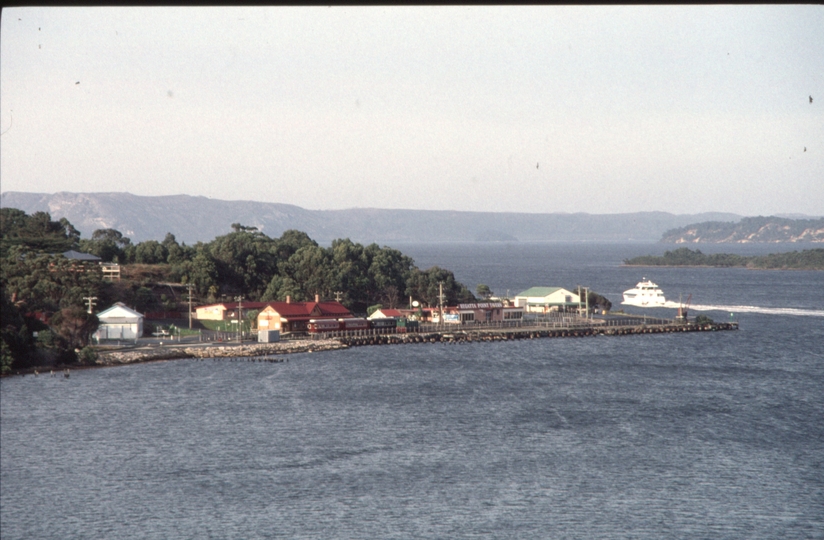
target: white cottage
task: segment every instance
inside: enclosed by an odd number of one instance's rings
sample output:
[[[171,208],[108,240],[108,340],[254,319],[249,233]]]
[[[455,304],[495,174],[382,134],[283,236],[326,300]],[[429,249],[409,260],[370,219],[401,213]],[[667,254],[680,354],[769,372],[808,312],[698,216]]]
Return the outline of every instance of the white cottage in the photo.
[[[98,329],[94,336],[97,340],[136,339],[143,335],[143,315],[129,308],[121,302],[117,302],[111,307],[97,314],[100,324]]]

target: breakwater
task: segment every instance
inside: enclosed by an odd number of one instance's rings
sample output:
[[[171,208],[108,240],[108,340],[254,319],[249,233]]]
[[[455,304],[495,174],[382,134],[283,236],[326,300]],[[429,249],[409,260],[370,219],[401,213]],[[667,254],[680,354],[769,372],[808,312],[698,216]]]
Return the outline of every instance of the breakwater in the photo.
[[[339,340],[332,339],[322,340],[292,340],[273,343],[257,343],[237,345],[222,345],[178,346],[153,349],[141,349],[126,351],[100,352],[95,365],[106,366],[175,359],[196,358],[227,358],[267,356],[308,352],[317,352],[344,348],[348,347]]]
[[[419,343],[449,343],[503,341],[526,339],[607,336],[623,336],[645,334],[688,332],[729,331],[738,329],[738,323],[714,323],[701,325],[691,324],[661,324],[611,327],[595,326],[583,326],[564,328],[530,328],[445,331],[409,334],[387,334],[341,337],[339,341],[349,347],[356,346]]]

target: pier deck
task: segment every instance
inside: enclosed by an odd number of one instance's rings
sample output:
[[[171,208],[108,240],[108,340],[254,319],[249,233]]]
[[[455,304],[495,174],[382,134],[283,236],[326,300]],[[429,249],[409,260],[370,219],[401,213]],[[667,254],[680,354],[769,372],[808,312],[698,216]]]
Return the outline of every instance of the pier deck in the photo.
[[[653,324],[627,325],[610,326],[603,324],[577,324],[566,327],[524,326],[505,328],[476,328],[468,327],[446,328],[432,331],[402,334],[394,333],[339,336],[335,339],[348,346],[356,346],[390,344],[448,342],[482,342],[548,338],[607,336],[626,336],[631,335],[690,332],[725,331],[738,330],[738,323],[713,323],[700,325],[669,322],[660,322]]]

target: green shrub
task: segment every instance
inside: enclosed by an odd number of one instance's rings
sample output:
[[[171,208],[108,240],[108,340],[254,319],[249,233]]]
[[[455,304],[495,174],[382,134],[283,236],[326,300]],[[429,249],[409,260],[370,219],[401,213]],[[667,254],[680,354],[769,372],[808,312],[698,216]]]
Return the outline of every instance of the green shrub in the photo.
[[[77,356],[80,363],[88,365],[94,365],[98,357],[97,351],[89,346],[87,346],[80,350]]]
[[[711,318],[707,316],[702,314],[703,315],[698,315],[695,319],[695,324],[700,325],[713,324],[714,322]]]

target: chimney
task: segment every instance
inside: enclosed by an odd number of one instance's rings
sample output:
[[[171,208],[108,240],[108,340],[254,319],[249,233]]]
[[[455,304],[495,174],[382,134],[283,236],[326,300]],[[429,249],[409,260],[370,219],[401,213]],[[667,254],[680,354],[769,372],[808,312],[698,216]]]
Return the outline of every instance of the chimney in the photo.
[[[290,295],[287,295],[286,298],[286,304],[291,303],[291,299]]]
[[[315,302],[318,303],[320,302],[319,296],[317,293],[315,296]]]

